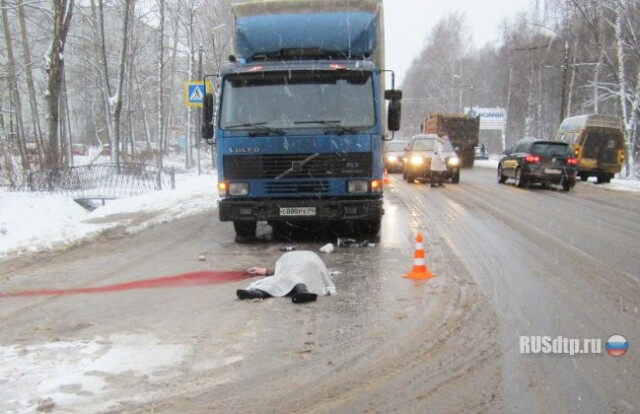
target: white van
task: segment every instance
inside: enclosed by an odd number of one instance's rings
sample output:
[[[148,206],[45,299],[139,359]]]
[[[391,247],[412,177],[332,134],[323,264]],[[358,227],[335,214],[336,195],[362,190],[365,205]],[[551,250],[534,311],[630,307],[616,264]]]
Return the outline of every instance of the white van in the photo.
[[[578,175],[584,182],[591,176],[597,177],[597,183],[609,183],[614,174],[620,172],[624,159],[624,132],[621,119],[610,115],[589,114],[565,118],[561,124],[555,138],[570,144],[578,161],[577,165]]]

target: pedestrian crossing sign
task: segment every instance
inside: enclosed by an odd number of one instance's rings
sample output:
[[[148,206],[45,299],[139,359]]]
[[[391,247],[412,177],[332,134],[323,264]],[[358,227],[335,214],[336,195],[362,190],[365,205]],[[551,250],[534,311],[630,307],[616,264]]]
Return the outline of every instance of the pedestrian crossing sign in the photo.
[[[206,91],[211,91],[210,84],[207,82],[206,88],[204,81],[185,81],[184,103],[186,106],[193,107],[202,107]]]

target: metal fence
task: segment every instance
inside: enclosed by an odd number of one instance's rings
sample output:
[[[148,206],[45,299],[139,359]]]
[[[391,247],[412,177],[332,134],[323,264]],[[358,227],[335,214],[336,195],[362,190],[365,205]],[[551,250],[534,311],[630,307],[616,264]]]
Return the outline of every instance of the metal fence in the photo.
[[[174,170],[161,170],[154,166],[141,163],[122,163],[118,164],[98,164],[86,166],[71,167],[63,169],[33,172],[29,176],[29,191],[45,191],[61,193],[77,199],[106,199],[130,197],[143,194],[151,191],[171,188],[175,189],[175,177]]]

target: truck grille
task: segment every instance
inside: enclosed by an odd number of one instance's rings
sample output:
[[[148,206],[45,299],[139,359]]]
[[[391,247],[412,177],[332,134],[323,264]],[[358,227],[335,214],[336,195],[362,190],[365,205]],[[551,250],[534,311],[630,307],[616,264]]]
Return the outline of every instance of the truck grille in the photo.
[[[326,181],[283,181],[270,182],[266,184],[266,192],[269,194],[305,194],[309,193],[318,194],[329,193],[329,183]]]
[[[275,179],[279,177],[283,179],[302,178],[349,177],[365,177],[371,174],[372,156],[368,153],[356,153],[344,154],[339,153],[335,154],[320,154],[310,159],[314,154],[243,155],[225,155],[223,159],[223,165],[226,179],[232,180],[245,179]],[[288,174],[284,173],[291,170]]]

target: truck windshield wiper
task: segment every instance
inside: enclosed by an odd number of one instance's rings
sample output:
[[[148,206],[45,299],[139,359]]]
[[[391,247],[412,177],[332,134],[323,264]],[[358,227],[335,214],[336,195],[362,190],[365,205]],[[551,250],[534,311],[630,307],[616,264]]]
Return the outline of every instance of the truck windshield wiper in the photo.
[[[285,135],[284,130],[277,128],[270,127],[266,126],[266,122],[259,122],[255,123],[246,123],[227,126],[226,129],[231,129],[246,128],[251,130],[250,136],[255,136],[261,133],[267,133],[265,134],[273,133],[279,135]]]
[[[334,128],[338,129],[338,133],[343,133],[347,132],[350,133],[354,133],[358,132],[358,129],[353,127],[346,127],[339,124],[343,121],[337,120],[315,120],[311,121],[297,121],[293,124],[316,124],[325,125]]]

